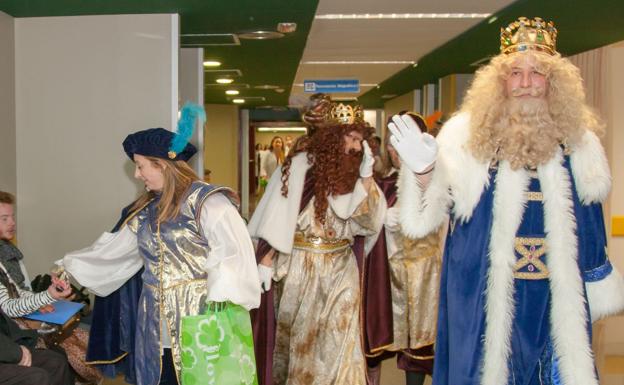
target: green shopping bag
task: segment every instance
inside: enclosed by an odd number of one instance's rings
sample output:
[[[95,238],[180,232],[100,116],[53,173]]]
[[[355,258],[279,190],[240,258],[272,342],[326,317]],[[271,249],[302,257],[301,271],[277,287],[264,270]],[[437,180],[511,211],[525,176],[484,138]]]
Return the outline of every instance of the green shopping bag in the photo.
[[[227,302],[225,303],[211,303],[203,315],[183,317],[181,322],[182,380],[182,385],[201,385],[205,384],[226,385],[258,385],[253,344],[252,328],[249,313],[241,306]]]

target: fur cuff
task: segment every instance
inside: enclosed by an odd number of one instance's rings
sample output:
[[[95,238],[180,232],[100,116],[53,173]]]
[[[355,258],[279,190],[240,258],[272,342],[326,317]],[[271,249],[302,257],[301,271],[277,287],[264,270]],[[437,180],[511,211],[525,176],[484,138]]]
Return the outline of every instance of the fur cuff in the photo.
[[[592,323],[611,315],[621,312],[624,308],[624,279],[614,266],[612,272],[603,279],[598,281],[586,283],[586,288]]]
[[[442,169],[436,166],[429,185],[424,193],[415,176],[406,166],[402,168],[399,175],[398,186],[398,205],[401,209],[399,213],[399,218],[402,233],[410,238],[417,239],[421,238],[438,229],[444,222],[447,216],[450,199],[446,178]]]
[[[572,169],[577,190],[580,198],[583,204],[598,203],[604,201],[609,193],[611,185],[611,180],[610,171],[605,153],[599,139],[593,132],[587,131],[584,135],[581,143],[572,149],[572,153],[570,157]]]

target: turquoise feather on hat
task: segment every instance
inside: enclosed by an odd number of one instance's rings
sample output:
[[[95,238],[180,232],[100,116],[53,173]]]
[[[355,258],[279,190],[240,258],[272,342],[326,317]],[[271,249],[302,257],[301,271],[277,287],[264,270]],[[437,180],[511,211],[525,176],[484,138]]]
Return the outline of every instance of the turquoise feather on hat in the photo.
[[[170,159],[174,159],[177,155],[179,153],[184,150],[186,146],[193,134],[196,119],[200,120],[201,124],[205,123],[206,117],[204,108],[197,104],[190,102],[186,102],[180,112],[180,117],[177,126],[177,131],[171,142],[168,155]]]

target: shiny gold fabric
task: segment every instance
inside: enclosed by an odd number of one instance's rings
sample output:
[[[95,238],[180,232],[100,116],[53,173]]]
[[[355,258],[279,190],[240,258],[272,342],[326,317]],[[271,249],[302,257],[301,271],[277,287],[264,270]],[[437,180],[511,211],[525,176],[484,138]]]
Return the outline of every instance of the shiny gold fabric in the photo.
[[[276,286],[276,305],[277,321],[273,371],[273,385],[325,385],[334,384],[365,385],[366,366],[361,344],[360,325],[360,285],[357,264],[350,245],[355,235],[368,235],[374,233],[375,224],[373,220],[380,201],[378,190],[373,185],[367,197],[348,220],[339,219],[328,207],[326,225],[322,226],[314,220],[314,197],[298,217],[296,232],[299,240],[290,254],[279,254],[274,262],[274,277],[278,282]],[[314,239],[318,248],[305,247],[310,245]],[[342,245],[340,240],[349,240]]]
[[[390,231],[387,228],[386,232],[389,255],[393,317],[394,344],[384,350],[398,351],[405,349],[415,349],[434,343],[436,334],[437,312],[439,297],[439,288],[441,269],[441,247],[440,232],[435,232],[421,239],[413,240],[403,236],[399,231]]]
[[[138,384],[157,384],[160,377],[163,341],[170,339],[173,361],[178,377],[181,369],[181,352],[179,342],[179,334],[182,317],[199,314],[204,309],[207,297],[207,274],[204,268],[210,249],[206,239],[201,235],[199,212],[202,202],[213,193],[230,191],[223,188],[218,188],[199,182],[194,182],[176,220],[157,224],[156,201],[152,202],[134,218],[128,224],[131,229],[137,232],[139,250],[144,260],[143,286],[137,318],[137,332],[135,352],[138,358],[136,363]]]

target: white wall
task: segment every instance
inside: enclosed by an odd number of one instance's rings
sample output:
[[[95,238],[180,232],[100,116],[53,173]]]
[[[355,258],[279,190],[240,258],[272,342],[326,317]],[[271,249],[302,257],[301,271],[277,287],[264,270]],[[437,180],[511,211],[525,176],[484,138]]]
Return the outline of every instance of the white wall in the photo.
[[[0,12],[0,191],[6,191],[11,193],[15,193],[17,188],[16,169],[16,154],[15,145],[16,141],[15,118],[15,57],[14,34],[14,19],[10,16],[4,13]]]
[[[132,179],[133,165],[124,154],[121,144],[126,135],[135,131],[152,127],[173,128],[177,115],[178,15],[135,15],[21,18],[15,20],[17,149],[17,176],[19,245],[26,257],[26,264],[31,275],[48,270],[53,261],[69,251],[89,245],[102,232],[111,228],[117,219],[122,207],[130,203],[142,188]]]
[[[204,141],[204,167],[211,170],[211,183],[229,187],[235,190],[239,189],[239,131],[239,121],[238,106],[234,105],[225,105],[210,104],[205,105],[207,118]]]
[[[203,48],[185,48],[180,49],[179,72],[179,102],[180,108],[185,102],[189,101],[200,105],[204,105],[204,85]],[[198,149],[197,153],[189,162],[200,178],[203,178],[204,167],[203,156],[204,126],[197,123],[191,141]]]
[[[607,151],[613,179],[612,188],[608,208],[609,212],[606,216],[608,232],[611,227],[609,222],[612,216],[624,216],[624,153],[622,149],[624,145],[624,74],[622,70],[624,66],[624,42],[607,47],[607,64],[607,95],[606,99],[607,121]],[[609,241],[610,260],[616,265],[620,272],[624,273],[624,236],[610,236]]]

